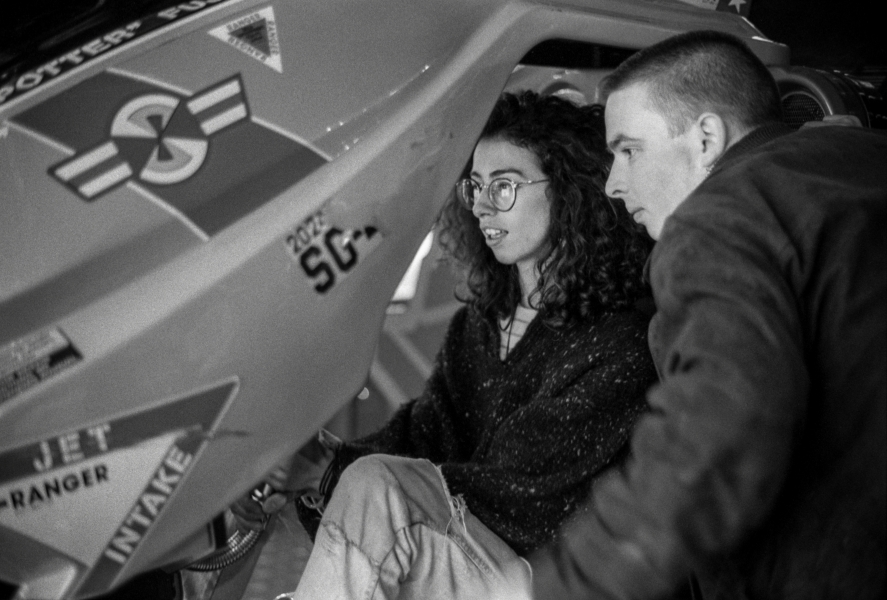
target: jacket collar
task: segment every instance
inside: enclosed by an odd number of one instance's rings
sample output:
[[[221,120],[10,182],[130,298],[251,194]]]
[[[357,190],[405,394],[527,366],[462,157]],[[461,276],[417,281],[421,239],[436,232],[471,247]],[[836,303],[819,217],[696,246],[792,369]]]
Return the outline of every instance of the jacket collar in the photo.
[[[748,153],[754,149],[768,142],[795,131],[794,129],[782,123],[771,123],[758,127],[747,134],[732,146],[726,150],[724,154],[717,160],[711,172],[713,172],[722,168]]]

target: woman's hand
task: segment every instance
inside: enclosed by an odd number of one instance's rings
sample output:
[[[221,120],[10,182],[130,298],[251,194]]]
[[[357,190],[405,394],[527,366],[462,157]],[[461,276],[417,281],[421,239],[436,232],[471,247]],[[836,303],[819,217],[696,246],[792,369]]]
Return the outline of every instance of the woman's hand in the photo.
[[[269,515],[264,511],[262,503],[254,497],[255,493],[249,492],[232,504],[229,508],[236,522],[238,529],[243,530],[247,530],[262,531],[266,525]]]
[[[231,505],[230,509],[239,527],[243,529],[261,531],[271,516],[277,513],[294,497],[319,489],[321,480],[338,447],[342,443],[340,439],[325,430],[320,430],[318,437],[312,440],[286,461],[273,468],[265,477],[262,493],[250,492]]]

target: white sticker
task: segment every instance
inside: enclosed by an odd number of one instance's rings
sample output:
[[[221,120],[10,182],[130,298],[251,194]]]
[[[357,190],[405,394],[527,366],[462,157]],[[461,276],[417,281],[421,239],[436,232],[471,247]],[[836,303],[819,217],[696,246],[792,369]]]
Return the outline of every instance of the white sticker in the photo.
[[[60,330],[56,328],[48,328],[27,335],[12,342],[0,347],[0,402],[7,400],[33,386],[80,361],[82,357]]]

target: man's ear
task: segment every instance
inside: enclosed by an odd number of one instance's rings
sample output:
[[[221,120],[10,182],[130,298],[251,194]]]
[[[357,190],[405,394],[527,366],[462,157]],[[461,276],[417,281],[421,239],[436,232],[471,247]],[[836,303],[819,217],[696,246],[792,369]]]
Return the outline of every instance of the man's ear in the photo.
[[[723,154],[731,144],[729,125],[718,115],[710,112],[701,114],[696,122],[697,147],[699,164],[703,169],[709,170]]]

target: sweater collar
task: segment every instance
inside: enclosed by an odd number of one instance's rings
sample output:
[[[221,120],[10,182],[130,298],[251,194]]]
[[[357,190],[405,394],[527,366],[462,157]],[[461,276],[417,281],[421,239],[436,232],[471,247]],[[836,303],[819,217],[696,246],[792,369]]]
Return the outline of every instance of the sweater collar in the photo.
[[[753,130],[742,138],[727,150],[716,162],[713,168],[712,172],[719,170],[740,158],[759,146],[790,133],[796,131],[783,123],[777,122],[763,125]]]

